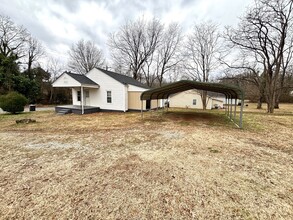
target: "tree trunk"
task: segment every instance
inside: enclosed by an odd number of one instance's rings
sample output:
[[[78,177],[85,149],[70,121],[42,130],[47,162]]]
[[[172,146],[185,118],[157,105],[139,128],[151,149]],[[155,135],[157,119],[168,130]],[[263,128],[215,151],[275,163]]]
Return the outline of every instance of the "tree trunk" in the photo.
[[[279,102],[280,94],[277,94],[276,96],[276,100],[274,106],[275,109],[279,109]]]
[[[258,100],[257,107],[257,109],[262,109],[263,98],[261,95]]]
[[[264,88],[261,88],[261,90],[259,96],[257,105],[257,109],[262,109],[262,104],[264,101],[265,96],[264,92]]]
[[[202,102],[203,106],[203,110],[206,110],[207,104],[206,100],[207,102],[207,91],[202,91],[201,94]]]
[[[257,109],[262,109],[262,104],[265,100],[264,101],[265,97],[266,81],[266,80],[263,76],[262,74],[260,85],[259,83],[259,97],[257,105]]]
[[[31,73],[32,61],[29,57],[28,65],[28,69],[27,70],[29,79],[31,79],[32,81],[33,78]]]
[[[158,78],[159,83],[159,87],[162,87],[162,84],[163,78],[161,77]]]
[[[267,103],[267,112],[270,113],[274,113],[275,100],[276,96],[275,98],[275,92],[274,90],[270,88],[268,92]]]
[[[133,78],[136,80],[138,80],[138,72],[135,68],[133,71]]]
[[[280,87],[276,92],[276,101],[274,107],[275,109],[279,109],[279,103],[280,97],[283,92],[284,82],[285,78],[285,74],[283,73],[281,76],[281,81],[279,87]]]

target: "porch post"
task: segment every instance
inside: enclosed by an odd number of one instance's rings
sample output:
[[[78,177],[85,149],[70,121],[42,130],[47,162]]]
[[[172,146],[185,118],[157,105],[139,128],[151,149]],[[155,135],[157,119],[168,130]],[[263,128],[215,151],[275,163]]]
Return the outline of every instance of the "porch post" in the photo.
[[[83,88],[81,85],[81,110],[82,110],[81,114],[84,114],[84,94],[83,91],[84,93]]]

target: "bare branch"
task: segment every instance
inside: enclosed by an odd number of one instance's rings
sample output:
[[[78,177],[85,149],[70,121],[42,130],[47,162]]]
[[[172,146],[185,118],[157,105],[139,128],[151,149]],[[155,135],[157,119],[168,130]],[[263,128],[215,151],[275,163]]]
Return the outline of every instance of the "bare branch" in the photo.
[[[101,67],[105,62],[102,51],[94,44],[94,42],[89,41],[85,41],[82,39],[72,46],[69,52],[70,59],[68,65],[71,70],[80,74],[85,74],[95,67]]]

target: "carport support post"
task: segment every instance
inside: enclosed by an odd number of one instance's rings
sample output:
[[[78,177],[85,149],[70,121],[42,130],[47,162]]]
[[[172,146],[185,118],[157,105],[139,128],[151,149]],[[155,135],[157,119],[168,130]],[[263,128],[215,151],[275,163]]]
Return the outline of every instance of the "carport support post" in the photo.
[[[239,123],[239,127],[242,128],[243,128],[243,121],[242,123],[243,117],[243,113],[244,101],[244,97],[242,93],[241,104],[240,117],[239,121],[240,119]]]
[[[227,95],[225,95],[225,105],[226,103],[225,110],[225,115],[227,115]],[[223,104],[223,106],[224,106],[224,105]]]
[[[230,108],[230,104],[229,106],[230,101],[228,100],[230,100],[230,96],[227,97],[227,103],[226,101],[227,105],[226,103],[227,107],[227,115],[229,118]]]
[[[143,100],[141,100],[141,116],[143,119]]]
[[[83,88],[81,85],[81,110],[82,110],[81,114],[84,114],[84,97]]]
[[[237,104],[236,106],[237,99],[233,99],[235,100],[234,111],[234,122],[236,119],[236,108]]]
[[[159,103],[157,98],[157,112],[158,110],[158,103]]]
[[[232,97],[232,95],[230,101],[231,101],[230,110],[230,119],[232,119],[232,110],[233,112],[232,108],[233,104],[232,99],[233,101]]]

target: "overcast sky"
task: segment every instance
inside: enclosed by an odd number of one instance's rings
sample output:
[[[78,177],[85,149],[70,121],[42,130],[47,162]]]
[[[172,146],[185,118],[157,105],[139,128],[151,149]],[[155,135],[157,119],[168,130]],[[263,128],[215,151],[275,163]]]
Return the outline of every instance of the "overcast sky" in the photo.
[[[158,0],[151,1],[143,0],[45,0],[0,0],[1,5],[0,12],[3,15],[9,16],[14,22],[27,28],[32,35],[43,43],[46,48],[48,55],[60,59],[61,63],[67,61],[69,47],[80,39],[92,40],[109,56],[107,45],[108,34],[115,31],[128,20],[133,20],[143,15],[146,18],[154,16],[160,19],[164,23],[177,22],[181,24],[185,33],[196,22],[211,20],[217,23],[222,27],[229,25],[236,25],[239,17],[245,12],[246,8],[254,0],[166,0],[168,1]]]

